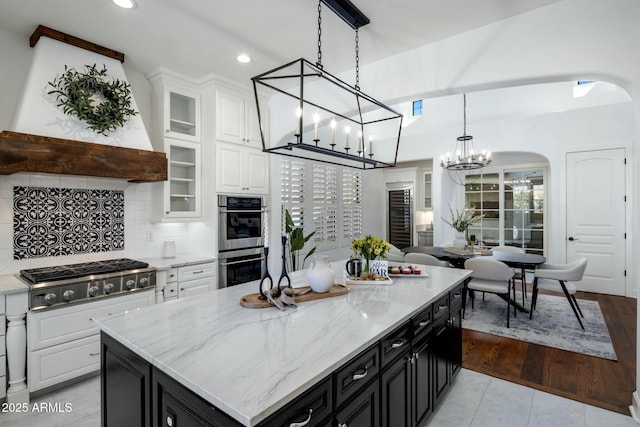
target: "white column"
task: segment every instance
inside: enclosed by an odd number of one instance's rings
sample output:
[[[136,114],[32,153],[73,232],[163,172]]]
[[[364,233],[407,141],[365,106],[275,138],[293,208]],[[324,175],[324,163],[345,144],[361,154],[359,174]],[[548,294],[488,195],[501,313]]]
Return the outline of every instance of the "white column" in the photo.
[[[11,294],[6,295],[6,313],[7,317],[6,346],[6,351],[8,370],[8,381],[9,387],[7,391],[7,403],[29,403],[29,392],[27,387],[26,368],[27,341],[26,324],[26,315],[28,307],[28,292],[21,293]]]

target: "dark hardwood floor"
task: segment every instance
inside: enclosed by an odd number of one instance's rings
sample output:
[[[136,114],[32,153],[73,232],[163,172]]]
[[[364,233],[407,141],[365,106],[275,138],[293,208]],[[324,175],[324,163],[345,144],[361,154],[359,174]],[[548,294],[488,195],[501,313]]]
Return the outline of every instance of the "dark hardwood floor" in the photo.
[[[599,301],[604,317],[619,361],[613,361],[501,337],[469,330],[463,329],[463,367],[495,377],[596,406],[628,415],[633,393],[635,389],[636,357],[636,299],[616,296],[578,292],[577,298]]]

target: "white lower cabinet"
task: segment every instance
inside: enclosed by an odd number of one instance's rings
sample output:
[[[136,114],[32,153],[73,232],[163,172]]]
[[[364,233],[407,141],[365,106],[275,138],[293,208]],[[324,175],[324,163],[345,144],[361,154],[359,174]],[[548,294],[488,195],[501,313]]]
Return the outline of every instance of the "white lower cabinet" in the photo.
[[[98,370],[100,366],[100,347],[99,330],[91,320],[93,318],[102,318],[114,314],[154,304],[156,296],[152,290],[145,290],[111,298],[54,309],[27,313],[27,366],[29,391],[34,392]]]
[[[165,284],[163,292],[165,301],[171,300],[204,293],[216,289],[216,280],[215,263],[210,262],[206,263],[196,264],[169,269],[167,273],[167,283]]]

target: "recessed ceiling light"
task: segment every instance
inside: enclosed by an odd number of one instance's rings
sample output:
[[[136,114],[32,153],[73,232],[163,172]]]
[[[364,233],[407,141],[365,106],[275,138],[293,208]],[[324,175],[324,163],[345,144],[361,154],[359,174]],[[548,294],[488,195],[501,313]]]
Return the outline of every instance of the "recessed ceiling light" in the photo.
[[[118,6],[127,9],[133,9],[137,8],[137,4],[135,0],[111,0]]]
[[[237,56],[236,60],[241,63],[247,63],[251,62],[251,58],[249,55],[245,54],[241,54]]]

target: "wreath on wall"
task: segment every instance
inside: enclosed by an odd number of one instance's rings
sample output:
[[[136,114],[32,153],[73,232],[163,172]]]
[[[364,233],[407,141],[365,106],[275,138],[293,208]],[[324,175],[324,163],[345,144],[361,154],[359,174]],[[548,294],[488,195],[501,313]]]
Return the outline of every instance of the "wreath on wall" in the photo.
[[[106,66],[99,70],[96,64],[85,65],[86,71],[82,72],[66,66],[63,74],[55,78],[52,82],[48,82],[47,87],[54,88],[46,94],[55,95],[58,107],[62,107],[63,112],[68,115],[73,115],[87,124],[94,132],[107,136],[107,132],[112,132],[123,126],[130,117],[139,114],[131,106],[131,96],[130,85],[126,82],[108,76]]]

